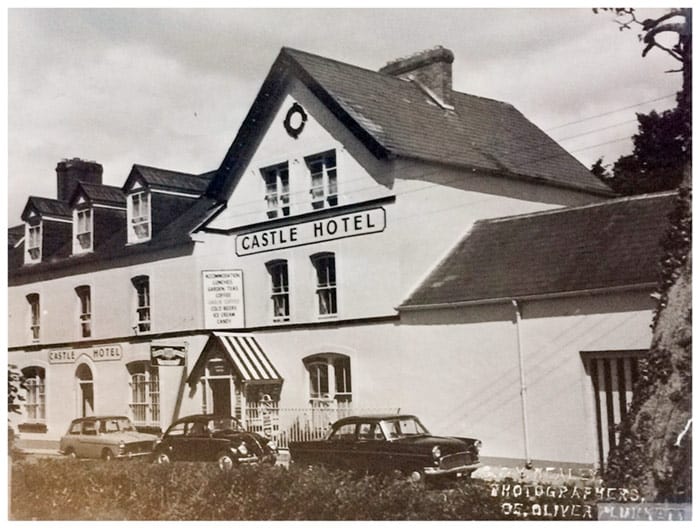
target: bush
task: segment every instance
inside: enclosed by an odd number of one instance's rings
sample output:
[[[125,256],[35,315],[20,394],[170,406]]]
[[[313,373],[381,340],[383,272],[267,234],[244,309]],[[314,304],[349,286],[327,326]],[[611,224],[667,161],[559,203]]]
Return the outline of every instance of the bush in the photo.
[[[372,476],[354,477],[352,473],[295,467],[240,467],[224,475],[212,464],[184,463],[163,466],[127,461],[115,463],[64,459],[23,460],[12,465],[10,511],[12,520],[436,520],[511,519],[502,513],[502,499],[492,496],[489,483],[477,480],[455,483],[444,489],[435,489],[390,476]]]

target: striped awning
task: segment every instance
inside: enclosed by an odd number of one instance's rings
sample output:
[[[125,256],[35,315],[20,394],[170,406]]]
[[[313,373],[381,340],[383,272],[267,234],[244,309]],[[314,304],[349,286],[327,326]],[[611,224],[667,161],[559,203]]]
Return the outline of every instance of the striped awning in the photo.
[[[247,382],[252,381],[282,381],[281,376],[267,356],[257,340],[252,334],[242,334],[219,332],[213,332],[212,337],[220,342],[243,381]]]

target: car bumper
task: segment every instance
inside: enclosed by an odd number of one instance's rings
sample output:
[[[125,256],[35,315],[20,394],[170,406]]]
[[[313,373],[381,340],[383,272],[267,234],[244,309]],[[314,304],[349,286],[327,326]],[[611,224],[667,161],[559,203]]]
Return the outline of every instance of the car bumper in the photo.
[[[438,467],[429,466],[424,468],[424,474],[428,477],[449,476],[457,478],[470,476],[472,472],[482,466],[481,462],[472,464],[460,466],[448,469],[442,469]]]
[[[119,454],[115,455],[115,458],[120,459],[127,459],[145,457],[151,456],[154,453],[150,452],[139,452],[137,453],[133,453]]]

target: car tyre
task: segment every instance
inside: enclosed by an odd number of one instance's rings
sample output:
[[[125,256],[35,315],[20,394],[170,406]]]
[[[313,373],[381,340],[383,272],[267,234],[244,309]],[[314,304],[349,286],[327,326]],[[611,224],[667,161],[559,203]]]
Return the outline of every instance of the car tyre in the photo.
[[[162,451],[157,453],[156,454],[154,458],[154,462],[161,465],[166,465],[170,463],[171,461],[170,456],[165,452]]]
[[[221,452],[217,457],[217,462],[219,467],[221,471],[226,472],[230,471],[234,466],[236,464],[236,460],[230,452]]]
[[[111,450],[109,449],[104,449],[102,453],[102,454],[101,458],[106,461],[110,461],[113,460],[114,456]]]
[[[65,454],[68,458],[72,459],[76,459],[77,457],[77,455],[74,449],[72,448],[70,448],[65,451]]]

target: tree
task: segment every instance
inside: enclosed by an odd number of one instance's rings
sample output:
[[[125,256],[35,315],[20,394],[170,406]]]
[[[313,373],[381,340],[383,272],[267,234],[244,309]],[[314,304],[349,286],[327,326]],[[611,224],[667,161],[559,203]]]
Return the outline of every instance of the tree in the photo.
[[[654,111],[647,114],[637,114],[639,125],[638,133],[633,136],[634,149],[631,155],[620,157],[613,166],[612,175],[597,175],[616,192],[626,195],[677,189],[682,180],[685,167],[690,161],[692,146],[691,110],[692,74],[691,45],[691,9],[671,9],[664,15],[655,19],[638,20],[634,8],[607,8],[602,10],[614,12],[620,31],[640,27],[639,39],[644,43],[643,56],[653,49],[662,50],[681,63],[681,68],[672,72],[681,72],[683,79],[682,86],[676,97],[677,107],[660,114]],[[670,46],[662,41],[669,33],[675,36],[675,43]]]
[[[8,414],[21,412],[21,403],[24,399],[23,393],[26,389],[24,377],[15,365],[8,365]]]
[[[653,339],[648,355],[642,363],[630,410],[621,424],[619,445],[611,450],[605,475],[606,485],[613,487],[636,487],[648,501],[688,502],[692,500],[691,454],[692,450],[691,387],[692,372],[691,287],[692,178],[691,161],[691,52],[690,9],[672,9],[659,18],[639,22],[632,9],[614,9],[623,30],[639,23],[643,29],[639,39],[645,44],[643,55],[657,47],[682,62],[683,86],[677,97],[677,106],[671,127],[678,135],[660,140],[669,148],[678,148],[683,162],[682,181],[679,189],[676,206],[671,215],[669,228],[662,243],[664,254],[661,264],[657,306],[653,323]],[[650,116],[648,120],[640,119],[640,125],[651,129],[645,134],[654,136],[660,121],[664,121],[664,116]],[[668,31],[677,35],[677,43],[670,47],[660,43],[657,38]],[[640,141],[654,142],[659,139],[651,136]],[[667,157],[667,153],[657,152],[661,158]]]

